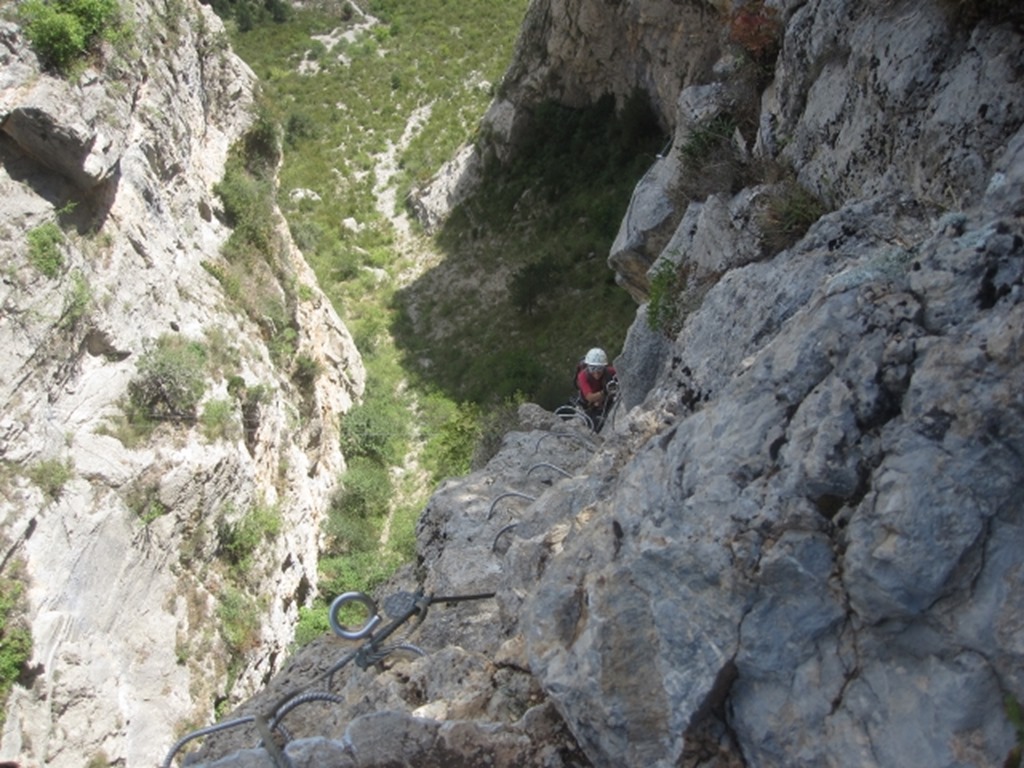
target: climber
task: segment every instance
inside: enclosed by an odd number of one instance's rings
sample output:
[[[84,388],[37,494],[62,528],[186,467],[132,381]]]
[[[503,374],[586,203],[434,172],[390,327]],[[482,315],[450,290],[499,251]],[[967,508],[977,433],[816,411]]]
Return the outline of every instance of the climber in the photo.
[[[577,405],[587,414],[594,426],[594,431],[599,431],[618,391],[617,370],[609,364],[607,356],[603,349],[595,347],[589,350],[577,366],[576,385],[578,392]]]

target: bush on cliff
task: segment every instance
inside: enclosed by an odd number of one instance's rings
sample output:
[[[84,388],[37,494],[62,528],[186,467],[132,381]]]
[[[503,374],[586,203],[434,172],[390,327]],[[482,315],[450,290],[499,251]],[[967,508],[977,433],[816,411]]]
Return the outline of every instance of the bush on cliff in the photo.
[[[138,363],[138,374],[128,385],[129,404],[127,409],[129,421],[135,424],[158,421],[195,422],[197,406],[205,390],[206,351],[202,344],[171,335],[166,335],[158,338],[156,346],[146,352]]]
[[[58,0],[52,3],[41,0],[29,0],[21,5],[20,12],[28,38],[44,64],[60,71],[65,72],[110,30],[118,28],[120,11],[116,0]]]

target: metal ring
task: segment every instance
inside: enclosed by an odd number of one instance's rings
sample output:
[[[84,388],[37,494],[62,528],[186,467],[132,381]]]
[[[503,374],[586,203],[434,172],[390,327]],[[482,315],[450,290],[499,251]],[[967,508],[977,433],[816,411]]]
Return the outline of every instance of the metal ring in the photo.
[[[335,598],[330,607],[328,617],[331,629],[340,637],[351,640],[358,640],[369,636],[382,620],[378,613],[377,608],[372,598],[360,592],[347,592]],[[368,618],[362,626],[355,630],[339,623],[338,615],[344,606],[353,602],[361,604],[368,611]]]

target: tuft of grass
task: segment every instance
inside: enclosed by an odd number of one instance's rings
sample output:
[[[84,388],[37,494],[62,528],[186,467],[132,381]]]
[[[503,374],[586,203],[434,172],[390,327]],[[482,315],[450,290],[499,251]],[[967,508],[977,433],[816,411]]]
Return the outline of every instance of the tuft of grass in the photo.
[[[789,179],[775,186],[769,195],[767,201],[758,218],[758,224],[762,233],[763,249],[766,255],[773,255],[795,244],[817,220],[828,212],[828,208],[821,199],[800,185],[795,180]]]
[[[59,324],[63,329],[70,329],[75,327],[87,313],[92,301],[92,289],[86,277],[80,271],[76,270],[71,275],[71,284],[65,296],[65,304]]]
[[[42,490],[45,496],[51,500],[59,499],[66,484],[73,477],[73,468],[70,462],[57,459],[44,459],[31,466],[28,470],[28,477],[34,484]]]
[[[731,114],[720,114],[693,128],[686,142],[680,149],[686,167],[679,189],[683,203],[705,199],[712,194],[732,194],[739,191],[750,179],[751,172],[736,143],[737,120]]]

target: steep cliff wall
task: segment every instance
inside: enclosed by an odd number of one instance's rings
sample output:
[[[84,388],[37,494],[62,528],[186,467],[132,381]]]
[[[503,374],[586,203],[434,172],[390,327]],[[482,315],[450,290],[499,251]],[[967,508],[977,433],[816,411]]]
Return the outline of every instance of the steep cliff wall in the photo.
[[[209,721],[218,698],[245,696],[276,670],[288,649],[299,606],[315,587],[319,518],[343,464],[337,441],[337,417],[363,389],[363,368],[350,338],[295,249],[281,239],[275,296],[287,307],[297,353],[317,363],[321,373],[311,385],[292,376],[293,356],[270,350],[271,336],[214,279],[228,230],[212,187],[222,178],[229,149],[252,123],[254,76],[228,49],[219,19],[194,2],[126,2],[133,44],[94,56],[81,74],[67,79],[42,70],[15,22],[0,26],[0,179],[3,281],[0,285],[0,450],[4,471],[0,504],[7,576],[19,561],[25,565],[33,646],[30,674],[15,687],[7,709],[0,755],[23,766],[83,766],[92,759],[128,766],[152,765],[155,746],[171,741],[184,727]],[[201,351],[199,416],[209,402],[208,419],[161,422],[148,437],[127,420],[129,387],[160,340]],[[255,519],[263,535],[242,564],[224,540]],[[55,249],[41,251],[32,234],[47,233]]]
[[[418,529],[419,563],[389,586],[435,594],[496,593],[495,598],[432,608],[413,642],[377,666],[342,639],[328,636],[300,654],[268,688],[236,714],[273,716],[283,696],[331,687],[332,696],[288,711],[286,752],[294,766],[474,765],[715,766],[990,766],[1003,764],[1022,744],[1006,702],[1023,701],[1024,404],[1020,391],[1024,342],[1024,52],[1019,18],[998,17],[1001,4],[799,1],[757,11],[776,25],[777,57],[759,47],[704,4],[535,0],[515,65],[489,118],[497,153],[515,151],[514,128],[538,99],[574,101],[648,88],[673,133],[673,146],[638,185],[609,260],[642,307],[619,358],[624,405],[599,438],[530,407],[485,470],[445,483],[425,509]],[[219,767],[272,764],[242,722],[205,748]],[[687,69],[665,52],[692,24],[697,48],[722,53],[710,66]],[[663,19],[649,37],[633,34],[641,18]],[[804,223],[781,228],[781,202]],[[602,54],[626,41],[638,48],[618,58]]]

